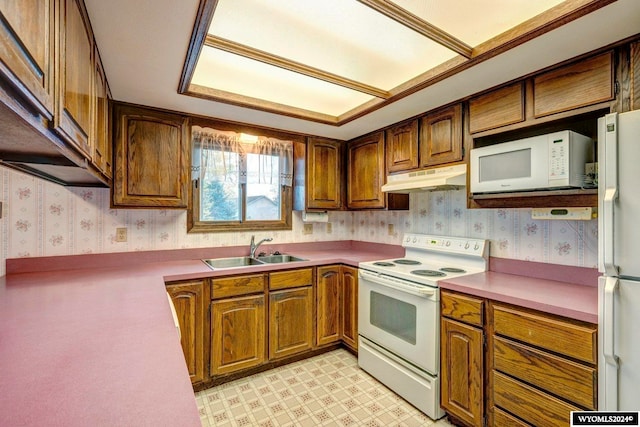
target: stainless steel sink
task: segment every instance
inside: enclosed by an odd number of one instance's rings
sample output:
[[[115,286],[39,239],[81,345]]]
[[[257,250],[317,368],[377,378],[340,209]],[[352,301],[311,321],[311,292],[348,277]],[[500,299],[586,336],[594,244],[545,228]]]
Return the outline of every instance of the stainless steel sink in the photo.
[[[260,260],[246,256],[242,257],[234,257],[224,258],[208,259],[202,260],[213,269],[226,268],[242,267],[256,265],[261,265],[266,263]]]
[[[301,258],[290,255],[284,254],[277,255],[259,256],[257,259],[262,262],[267,263],[286,263],[291,262],[306,261],[306,259]]]

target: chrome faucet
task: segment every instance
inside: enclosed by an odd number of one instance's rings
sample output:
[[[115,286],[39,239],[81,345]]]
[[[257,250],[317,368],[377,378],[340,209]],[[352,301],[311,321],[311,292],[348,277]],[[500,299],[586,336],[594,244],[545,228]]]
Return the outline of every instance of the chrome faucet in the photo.
[[[262,243],[266,241],[268,242],[273,240],[273,238],[265,238],[261,240],[256,244],[254,239],[254,235],[251,236],[250,249],[250,257],[255,258],[255,253],[258,248]]]

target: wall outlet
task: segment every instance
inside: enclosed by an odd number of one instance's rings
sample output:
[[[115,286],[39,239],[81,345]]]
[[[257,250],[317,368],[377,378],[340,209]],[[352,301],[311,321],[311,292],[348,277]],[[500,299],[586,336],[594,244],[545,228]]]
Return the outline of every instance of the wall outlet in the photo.
[[[391,236],[395,234],[395,229],[394,224],[390,223],[388,225],[388,235],[392,235]]]
[[[326,223],[326,232],[327,234],[331,234],[332,232],[332,223]]]
[[[127,228],[125,227],[121,227],[123,228],[116,228],[116,242],[126,242],[127,240]]]
[[[303,234],[308,235],[313,233],[313,224],[311,223],[305,223],[303,227]]]

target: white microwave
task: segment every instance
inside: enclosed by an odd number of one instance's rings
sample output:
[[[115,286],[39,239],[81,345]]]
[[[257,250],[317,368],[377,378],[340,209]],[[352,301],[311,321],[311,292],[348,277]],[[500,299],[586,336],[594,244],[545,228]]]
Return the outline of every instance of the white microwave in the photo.
[[[585,173],[585,163],[593,161],[593,139],[572,131],[565,130],[558,132],[493,145],[470,150],[470,193],[487,193],[566,188],[583,186]]]

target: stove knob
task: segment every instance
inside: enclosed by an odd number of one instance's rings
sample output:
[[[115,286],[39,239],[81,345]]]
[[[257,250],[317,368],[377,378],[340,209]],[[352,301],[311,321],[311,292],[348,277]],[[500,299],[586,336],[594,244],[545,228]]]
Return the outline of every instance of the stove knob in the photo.
[[[480,247],[478,243],[476,243],[474,247],[474,251],[475,250],[477,251]]]
[[[406,238],[406,242],[410,242],[411,239],[410,236],[407,236]]]
[[[451,245],[451,241],[446,241],[445,246],[449,247]]]
[[[413,243],[416,243],[417,241],[417,237],[414,237],[413,239]]]
[[[469,242],[467,242],[464,247],[464,249],[468,249],[470,245]]]

